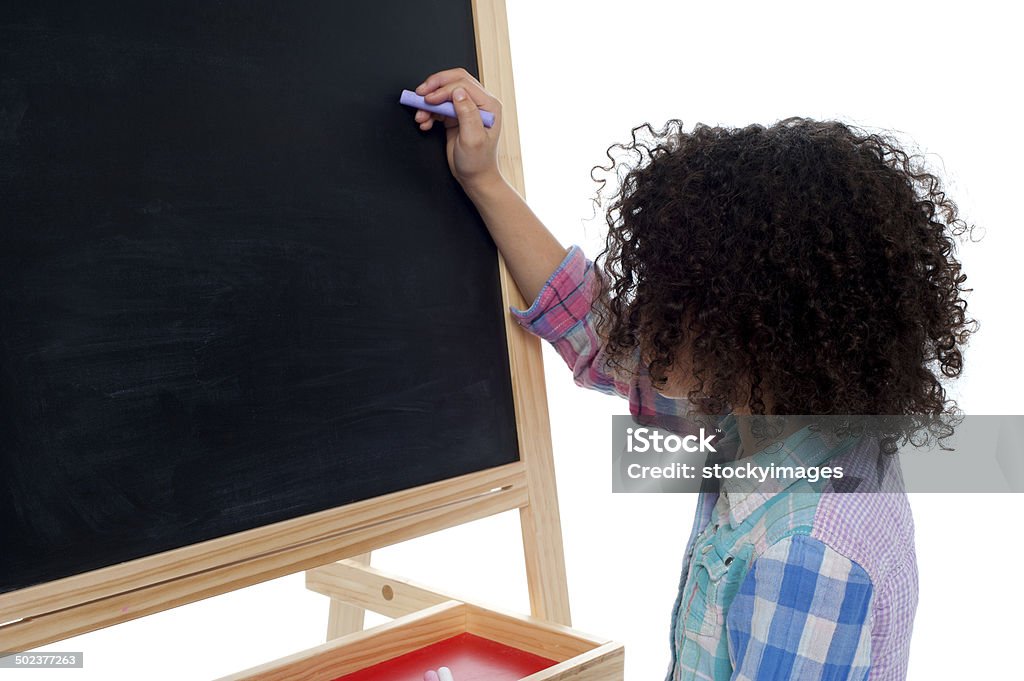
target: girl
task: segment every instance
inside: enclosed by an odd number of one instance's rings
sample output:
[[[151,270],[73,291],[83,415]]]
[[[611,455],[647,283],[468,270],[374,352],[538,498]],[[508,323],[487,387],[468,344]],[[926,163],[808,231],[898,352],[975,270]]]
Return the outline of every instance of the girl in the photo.
[[[845,468],[843,479],[769,479],[755,487],[727,480],[701,493],[671,623],[670,679],[904,679],[917,595],[913,524],[894,457],[895,422],[902,424],[904,436],[929,427],[923,419],[955,414],[939,377],[957,377],[972,322],[965,317],[964,278],[953,254],[953,239],[967,228],[933,176],[911,167],[908,156],[887,138],[859,133],[840,123],[791,118],[767,128],[754,124],[741,129],[696,126],[692,134],[677,119],[657,133],[649,125],[633,129],[632,143],[615,145],[641,160],[622,177],[607,216],[609,230],[599,269],[575,245],[566,252],[497,170],[497,141],[501,131],[501,104],[462,68],[433,73],[415,90],[431,104],[453,99],[457,120],[417,111],[415,119],[422,131],[443,120],[447,135],[448,166],[466,193],[473,200],[524,297],[534,302],[526,310],[511,311],[521,325],[550,342],[572,370],[577,384],[627,398],[636,420],[679,424],[672,420],[695,414],[722,418],[723,444],[732,442],[737,455],[782,466]],[[768,415],[843,415],[839,425],[812,428],[806,419],[787,421],[767,436],[755,425]],[[493,112],[496,120],[489,130],[480,123],[479,108]],[[636,131],[646,127],[652,142],[638,141]]]

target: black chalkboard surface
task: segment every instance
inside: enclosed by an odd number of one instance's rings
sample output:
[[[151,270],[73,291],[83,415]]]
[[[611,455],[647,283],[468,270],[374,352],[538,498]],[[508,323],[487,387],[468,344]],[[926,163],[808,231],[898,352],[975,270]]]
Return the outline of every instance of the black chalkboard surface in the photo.
[[[169,2],[26,0],[0,6],[0,593],[502,464],[519,459],[496,252],[479,217],[447,170],[442,130],[421,133],[397,97],[432,71],[462,65],[474,73],[477,62],[470,2],[203,0]]]

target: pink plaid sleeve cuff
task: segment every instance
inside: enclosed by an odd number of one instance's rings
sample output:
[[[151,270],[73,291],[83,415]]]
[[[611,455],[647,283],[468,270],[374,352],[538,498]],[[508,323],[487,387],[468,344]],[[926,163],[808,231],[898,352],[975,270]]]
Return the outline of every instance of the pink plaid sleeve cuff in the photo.
[[[593,266],[579,246],[573,245],[560,265],[553,273],[529,308],[525,310],[510,307],[510,311],[518,323],[531,332],[552,343],[562,337],[586,317],[592,302],[591,291],[592,277],[588,276]]]

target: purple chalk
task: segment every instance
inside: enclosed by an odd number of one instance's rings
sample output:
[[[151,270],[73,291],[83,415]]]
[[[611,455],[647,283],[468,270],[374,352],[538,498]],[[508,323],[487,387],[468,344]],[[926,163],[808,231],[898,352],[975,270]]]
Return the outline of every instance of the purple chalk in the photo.
[[[407,90],[403,90],[400,99],[401,104],[454,118],[458,118],[452,101],[446,101],[438,105],[434,105],[426,103],[423,97],[412,91]],[[480,110],[480,114],[485,127],[492,127],[494,122],[494,116],[491,112]]]

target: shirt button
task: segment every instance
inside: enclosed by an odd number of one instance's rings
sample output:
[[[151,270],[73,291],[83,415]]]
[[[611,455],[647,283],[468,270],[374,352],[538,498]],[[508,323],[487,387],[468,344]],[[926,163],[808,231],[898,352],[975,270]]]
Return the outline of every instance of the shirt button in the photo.
[[[733,557],[731,556],[727,556],[723,561],[725,566],[729,566],[733,561]]]

